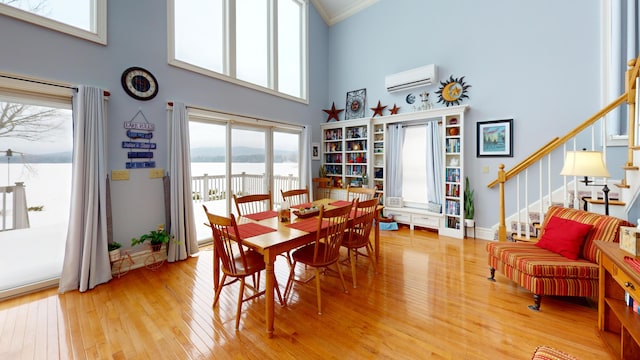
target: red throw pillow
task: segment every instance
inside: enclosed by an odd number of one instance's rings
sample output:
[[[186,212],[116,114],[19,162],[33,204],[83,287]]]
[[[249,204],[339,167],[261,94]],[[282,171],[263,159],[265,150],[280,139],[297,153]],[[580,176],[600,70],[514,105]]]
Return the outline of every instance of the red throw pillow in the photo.
[[[582,246],[588,233],[594,226],[563,218],[552,216],[546,225],[542,236],[536,244],[537,246],[561,255],[569,259],[577,260]]]

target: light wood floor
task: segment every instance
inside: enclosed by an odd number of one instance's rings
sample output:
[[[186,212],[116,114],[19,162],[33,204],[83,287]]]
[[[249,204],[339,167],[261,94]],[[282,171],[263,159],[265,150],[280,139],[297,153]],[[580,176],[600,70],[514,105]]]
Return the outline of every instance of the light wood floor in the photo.
[[[487,281],[488,271],[485,241],[469,239],[461,240],[440,237],[429,231],[403,228],[399,231],[382,232],[379,271],[375,276],[363,258],[359,259],[358,288],[343,294],[338,277],[328,274],[322,278],[323,315],[317,315],[314,282],[304,285],[296,284],[287,308],[276,305],[276,325],[274,339],[266,338],[264,322],[264,297],[244,304],[239,332],[234,331],[237,285],[223,289],[219,307],[212,310],[212,252],[204,248],[198,256],[182,262],[164,265],[158,270],[138,269],[85,293],[72,292],[60,295],[53,289],[0,302],[0,359],[239,359],[362,359],[366,358],[397,359],[529,359],[537,345],[553,346],[581,359],[611,359],[596,334],[597,310],[586,301],[544,297],[541,312],[533,312],[526,307],[532,302],[532,295],[498,274],[496,283]],[[279,282],[283,288],[288,268],[281,257],[277,269]],[[347,283],[351,280],[350,270],[344,266]]]

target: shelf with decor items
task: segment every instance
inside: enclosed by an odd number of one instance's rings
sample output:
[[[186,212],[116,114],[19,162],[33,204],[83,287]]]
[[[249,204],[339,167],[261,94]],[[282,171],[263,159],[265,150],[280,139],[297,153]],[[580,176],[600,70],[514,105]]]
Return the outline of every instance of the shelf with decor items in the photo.
[[[322,164],[325,168],[328,177],[333,179],[332,187],[345,188],[349,185],[354,186],[369,186],[368,182],[371,172],[369,158],[370,160],[370,141],[369,137],[371,120],[367,118],[325,124],[321,125],[323,139],[322,154]]]

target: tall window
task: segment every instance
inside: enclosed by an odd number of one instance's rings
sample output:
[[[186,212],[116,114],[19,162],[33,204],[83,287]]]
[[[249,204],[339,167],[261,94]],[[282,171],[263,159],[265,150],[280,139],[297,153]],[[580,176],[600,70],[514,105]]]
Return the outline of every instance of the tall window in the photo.
[[[412,125],[405,128],[405,137],[402,152],[402,156],[403,162],[402,167],[403,171],[402,186],[402,197],[407,207],[426,208],[427,201],[427,173],[426,166],[427,162],[426,157],[426,125]]]
[[[20,94],[8,92],[0,83],[0,201],[0,234],[0,245],[3,249],[0,261],[6,269],[12,269],[11,274],[0,274],[0,298],[50,285],[60,276],[64,254],[69,215],[72,172],[72,122],[71,99],[66,99],[66,104],[43,93]]]
[[[307,95],[306,41],[307,37],[307,2],[302,0],[201,0],[183,1],[169,0],[169,42],[170,64],[259,90],[300,101],[306,101]]]
[[[102,44],[107,44],[106,30],[107,0],[0,0],[0,14],[10,16],[61,32]]]

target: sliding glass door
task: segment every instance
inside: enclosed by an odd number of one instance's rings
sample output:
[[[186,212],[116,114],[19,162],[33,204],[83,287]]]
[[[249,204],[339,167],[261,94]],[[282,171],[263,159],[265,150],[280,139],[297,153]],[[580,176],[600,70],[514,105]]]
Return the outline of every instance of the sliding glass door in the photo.
[[[240,196],[251,194],[263,194],[268,192],[269,185],[269,177],[267,171],[266,160],[267,152],[265,143],[267,138],[267,134],[265,129],[246,126],[238,127],[234,125],[231,131],[231,152],[232,156],[231,171],[231,178],[233,194]],[[238,216],[235,206],[232,206],[231,212]]]
[[[193,201],[197,235],[200,242],[211,241],[211,230],[203,224],[206,220],[202,206],[206,206],[209,211],[220,215],[237,214],[232,198],[233,193],[238,196],[250,194],[266,193],[271,190],[274,206],[281,202],[281,191],[300,187],[300,169],[301,129],[293,129],[277,123],[262,121],[258,124],[250,122],[235,121],[231,117],[222,120],[219,114],[199,112],[197,116],[190,114],[190,134]]]
[[[0,298],[56,284],[60,276],[64,254],[70,206],[70,196],[72,172],[72,113],[70,103],[52,103],[50,99],[34,97],[24,98],[0,94],[0,248],[0,263],[5,271],[0,272]]]
[[[281,191],[285,191],[297,188],[304,187],[300,181],[300,134],[291,132],[279,131],[274,131],[273,136],[273,152],[274,156],[273,163],[273,186],[272,191],[274,200],[274,204],[279,204],[282,200]]]

